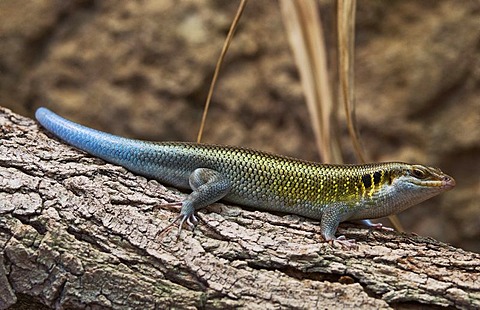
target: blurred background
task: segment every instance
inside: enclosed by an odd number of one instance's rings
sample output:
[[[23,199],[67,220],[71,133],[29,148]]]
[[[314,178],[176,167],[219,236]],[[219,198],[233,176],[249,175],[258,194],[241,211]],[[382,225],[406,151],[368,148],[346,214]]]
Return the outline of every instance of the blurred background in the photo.
[[[195,141],[211,77],[224,40],[238,5],[238,1],[156,0],[133,1],[53,0],[30,1],[22,0],[1,0],[0,5],[0,105],[32,118],[36,107],[45,106],[66,117],[88,126],[120,135],[142,139]],[[458,187],[398,215],[407,231],[435,238],[469,250],[480,251],[480,2],[475,0],[386,1],[362,0],[357,3],[355,72],[357,121],[363,145],[371,161],[400,161],[437,166],[456,179]],[[249,1],[219,77],[203,138],[204,142],[245,146],[310,160],[319,160],[302,89],[278,3],[271,1]],[[322,19],[324,23],[327,47],[334,55],[333,30],[334,13],[332,1],[320,1]],[[339,131],[342,148],[347,151],[345,162],[355,162],[355,157],[343,121]]]

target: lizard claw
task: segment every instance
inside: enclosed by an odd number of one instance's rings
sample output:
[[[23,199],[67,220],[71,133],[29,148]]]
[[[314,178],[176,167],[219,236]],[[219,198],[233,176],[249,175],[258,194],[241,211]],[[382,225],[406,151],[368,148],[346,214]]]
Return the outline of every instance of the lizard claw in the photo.
[[[186,218],[186,222],[189,227],[190,227],[193,231],[198,223],[198,219],[194,216],[196,215],[192,214]]]
[[[193,231],[195,227],[198,222],[198,220],[193,213],[191,214],[181,214],[175,218],[175,220],[166,227],[158,232],[156,236],[160,236],[163,240],[163,237],[178,223],[177,240],[181,237],[180,236],[182,229],[184,223],[186,223],[190,228]]]
[[[335,239],[333,239],[328,241],[330,245],[333,245],[338,244],[342,247],[348,249],[354,249],[358,248],[358,244],[357,246],[355,239],[345,239],[347,238],[343,235],[342,235]]]

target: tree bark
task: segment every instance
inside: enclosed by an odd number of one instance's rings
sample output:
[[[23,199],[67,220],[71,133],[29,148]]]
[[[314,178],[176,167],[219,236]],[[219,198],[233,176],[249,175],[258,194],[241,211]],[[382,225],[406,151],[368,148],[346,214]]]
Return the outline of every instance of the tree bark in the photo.
[[[354,225],[341,225],[340,233],[357,240],[357,249],[333,247],[321,241],[318,222],[295,216],[266,213],[218,203],[198,213],[202,220],[194,232],[184,230],[177,242],[173,231],[161,237],[156,234],[178,215],[174,211],[159,207],[162,203],[182,200],[184,194],[100,160],[64,144],[42,130],[33,120],[17,115],[6,109],[0,110],[0,309],[42,304],[47,308],[79,308],[150,309],[154,308],[219,309],[238,307],[249,309],[267,308],[371,308],[447,306],[463,309],[480,307],[480,255],[458,249],[426,237],[382,231],[373,231]]]

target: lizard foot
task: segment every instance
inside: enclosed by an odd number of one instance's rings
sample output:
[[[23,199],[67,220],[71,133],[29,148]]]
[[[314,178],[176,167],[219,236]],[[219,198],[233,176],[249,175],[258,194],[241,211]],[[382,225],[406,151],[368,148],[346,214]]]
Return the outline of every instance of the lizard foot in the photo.
[[[385,226],[381,223],[370,223],[372,224],[368,226],[372,228],[372,229],[388,231],[394,231],[394,229],[390,227]]]
[[[350,249],[354,249],[358,248],[358,245],[357,245],[355,240],[353,239],[345,239],[347,238],[343,235],[342,235],[338,237],[338,238],[330,240],[327,242],[331,245],[334,246],[337,244],[338,244],[343,248]]]
[[[198,222],[198,220],[193,213],[189,214],[181,214],[175,218],[175,220],[166,227],[158,232],[157,235],[161,237],[161,240],[177,223],[178,225],[177,240],[179,239],[182,229],[183,225],[186,224],[193,231],[195,228]]]
[[[388,231],[394,231],[394,229],[389,227],[383,226],[383,224],[381,223],[374,223],[371,221],[367,219],[363,220],[355,221],[357,222],[372,229]]]

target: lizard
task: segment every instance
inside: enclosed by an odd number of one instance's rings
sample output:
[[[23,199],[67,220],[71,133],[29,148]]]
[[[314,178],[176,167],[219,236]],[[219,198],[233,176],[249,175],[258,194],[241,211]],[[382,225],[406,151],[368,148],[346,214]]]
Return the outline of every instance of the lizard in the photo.
[[[455,187],[455,179],[436,168],[417,164],[393,162],[362,164],[324,164],[241,147],[185,142],[155,142],[124,138],[87,127],[66,119],[41,106],[35,114],[37,120],[45,129],[68,144],[111,163],[119,165],[135,173],[181,189],[192,190],[181,203],[180,214],[172,224],[179,223],[178,236],[184,223],[193,228],[197,224],[196,211],[220,200],[245,206],[258,210],[294,214],[320,221],[320,234],[326,242],[343,241],[348,245],[356,242],[335,234],[340,223],[346,221],[360,221],[376,228],[382,224],[372,224],[369,220],[395,214],[450,189]]]

